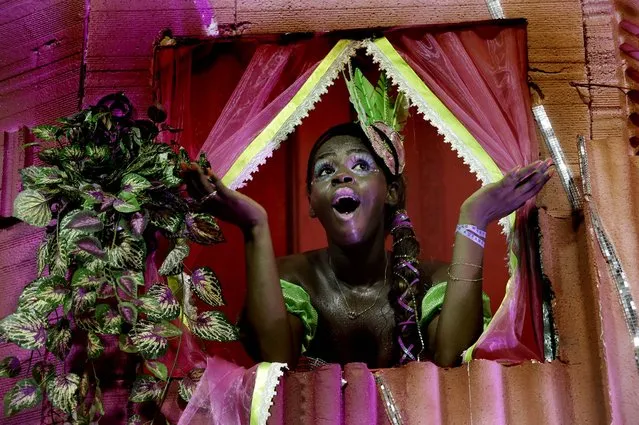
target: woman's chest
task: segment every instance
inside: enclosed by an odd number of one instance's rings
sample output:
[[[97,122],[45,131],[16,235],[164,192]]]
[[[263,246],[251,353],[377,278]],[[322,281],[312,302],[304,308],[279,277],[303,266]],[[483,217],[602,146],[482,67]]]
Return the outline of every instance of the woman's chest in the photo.
[[[347,363],[352,362],[363,362],[372,367],[386,367],[392,365],[393,359],[393,336],[395,324],[395,316],[388,299],[388,288],[384,286],[378,291],[369,291],[363,294],[344,293],[340,291],[326,290],[318,294],[311,294],[311,301],[318,313],[318,329],[307,354],[314,357],[318,357],[327,362]]]

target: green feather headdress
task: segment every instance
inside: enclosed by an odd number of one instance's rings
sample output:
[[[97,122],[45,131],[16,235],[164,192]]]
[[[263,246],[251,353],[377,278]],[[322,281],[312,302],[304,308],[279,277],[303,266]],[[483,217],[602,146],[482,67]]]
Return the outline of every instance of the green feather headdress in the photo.
[[[387,76],[382,72],[376,87],[372,85],[357,67],[354,73],[349,62],[348,67],[348,76],[344,75],[346,85],[350,95],[350,100],[354,107],[358,116],[358,121],[371,143],[373,150],[384,162],[391,174],[398,175],[402,173],[405,165],[405,157],[402,137],[400,133],[405,125],[408,114],[409,104],[404,94],[400,91],[395,99],[389,95],[389,86]]]

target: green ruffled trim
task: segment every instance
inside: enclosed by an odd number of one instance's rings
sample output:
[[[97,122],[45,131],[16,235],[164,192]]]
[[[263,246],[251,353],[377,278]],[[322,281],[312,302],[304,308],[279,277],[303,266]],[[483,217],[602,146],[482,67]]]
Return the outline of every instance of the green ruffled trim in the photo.
[[[289,313],[295,315],[301,320],[304,327],[304,334],[302,342],[302,354],[306,351],[315,335],[318,324],[318,313],[312,305],[308,294],[301,286],[282,280],[280,280],[283,295],[286,308]]]
[[[447,282],[441,282],[430,288],[425,295],[422,301],[422,316],[420,319],[420,326],[423,328],[441,311],[447,287]],[[485,330],[492,318],[490,300],[486,293],[482,292],[483,308],[483,326]]]

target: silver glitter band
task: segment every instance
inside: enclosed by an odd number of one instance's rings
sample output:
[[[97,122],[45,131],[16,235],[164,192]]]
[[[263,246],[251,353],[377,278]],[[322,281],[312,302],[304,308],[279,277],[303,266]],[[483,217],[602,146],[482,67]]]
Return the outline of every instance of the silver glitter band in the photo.
[[[591,219],[593,229],[601,250],[610,272],[617,291],[629,332],[632,346],[633,346],[636,365],[639,371],[639,331],[637,309],[631,291],[630,285],[619,258],[613,245],[606,233],[602,223],[595,204],[591,198],[591,190],[587,151],[585,145],[585,139],[582,137],[578,137],[578,150],[580,167],[582,175],[582,182],[585,195],[584,200],[588,203]]]
[[[492,19],[505,19],[505,15],[500,0],[486,0],[486,4],[488,8],[490,15]]]
[[[390,390],[380,372],[374,374],[376,383],[379,391],[382,398],[389,422],[393,425],[403,425],[404,423],[401,417],[401,415]]]
[[[588,158],[586,148],[586,143],[585,139],[583,135],[578,135],[577,142],[578,147],[579,165],[582,180],[582,184],[583,192],[584,196],[591,196],[592,192],[591,187],[589,169],[588,162]]]
[[[555,134],[547,114],[543,105],[537,105],[532,108],[533,115],[542,134],[558,172],[561,181],[566,191],[573,210],[580,210],[582,206],[581,194],[572,174],[571,170],[567,164],[562,148]]]

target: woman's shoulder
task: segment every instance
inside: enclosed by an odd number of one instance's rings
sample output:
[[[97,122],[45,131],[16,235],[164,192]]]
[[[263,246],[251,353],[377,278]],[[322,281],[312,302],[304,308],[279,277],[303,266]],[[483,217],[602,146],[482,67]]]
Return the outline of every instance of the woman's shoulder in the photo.
[[[450,263],[432,259],[427,261],[420,261],[420,268],[425,277],[429,277],[431,285],[433,285],[442,282],[447,281],[448,277],[448,268],[450,265]]]
[[[311,285],[316,278],[317,274],[317,265],[321,255],[324,250],[315,250],[302,253],[279,257],[276,260],[280,279],[284,280],[291,283],[307,288]]]

